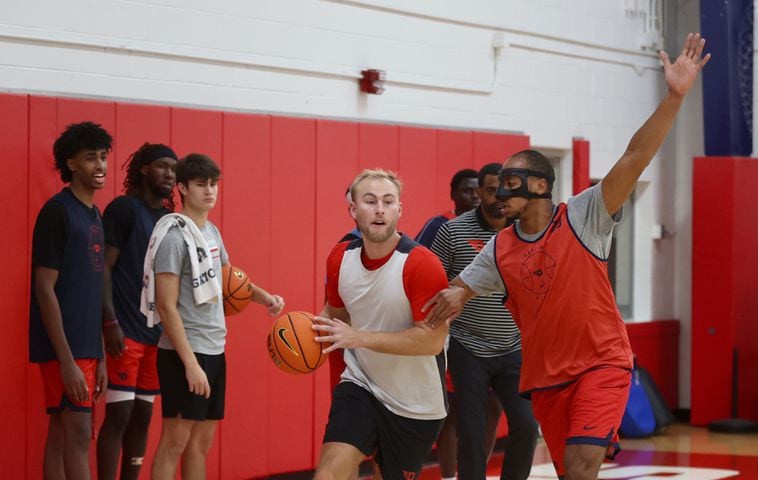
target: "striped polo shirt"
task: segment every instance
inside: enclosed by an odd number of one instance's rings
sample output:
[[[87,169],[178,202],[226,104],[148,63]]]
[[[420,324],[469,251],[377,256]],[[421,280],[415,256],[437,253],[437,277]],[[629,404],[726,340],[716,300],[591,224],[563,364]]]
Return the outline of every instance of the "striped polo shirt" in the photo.
[[[511,314],[503,305],[503,294],[478,295],[468,302],[460,315],[450,326],[450,335],[476,356],[485,357],[492,357],[511,353],[521,348],[521,340],[520,333],[512,318]],[[485,245],[498,231],[490,227],[483,216],[480,207],[465,213],[443,224],[434,239],[431,250],[440,258],[449,280],[453,279],[472,261]]]

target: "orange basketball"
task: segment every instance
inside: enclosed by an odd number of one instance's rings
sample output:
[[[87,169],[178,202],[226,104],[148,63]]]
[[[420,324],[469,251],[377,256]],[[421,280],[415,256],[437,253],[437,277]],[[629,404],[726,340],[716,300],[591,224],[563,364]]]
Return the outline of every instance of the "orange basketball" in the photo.
[[[314,318],[312,314],[300,311],[294,311],[286,314],[276,319],[267,340],[268,350],[275,365],[285,372],[293,374],[310,373],[319,367],[326,361],[327,355],[322,352],[322,344],[316,341],[315,337],[319,336],[319,332],[312,329]],[[325,348],[329,344],[323,344]]]
[[[228,316],[236,314],[245,309],[252,299],[253,287],[245,272],[237,267],[228,265],[222,267],[222,286],[224,310],[224,314]]]

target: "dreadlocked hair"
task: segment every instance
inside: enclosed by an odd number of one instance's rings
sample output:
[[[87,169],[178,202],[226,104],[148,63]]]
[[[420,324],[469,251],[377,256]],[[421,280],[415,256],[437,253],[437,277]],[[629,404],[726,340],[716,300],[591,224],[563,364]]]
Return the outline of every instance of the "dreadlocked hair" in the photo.
[[[159,149],[162,150],[169,149],[165,145],[159,144],[153,144],[146,142],[136,151],[131,154],[122,167],[126,172],[126,176],[123,182],[123,190],[126,195],[138,195],[142,193],[143,176],[141,168],[156,159],[155,151]],[[175,204],[173,196],[164,199],[164,206],[171,211],[175,211]]]

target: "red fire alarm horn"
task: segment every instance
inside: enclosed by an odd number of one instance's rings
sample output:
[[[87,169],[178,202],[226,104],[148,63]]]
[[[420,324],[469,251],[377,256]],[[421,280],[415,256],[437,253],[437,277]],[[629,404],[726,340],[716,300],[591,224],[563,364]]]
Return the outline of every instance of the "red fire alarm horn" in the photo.
[[[385,72],[383,70],[371,69],[361,70],[361,78],[359,81],[359,85],[360,91],[369,94],[381,95],[384,91]]]

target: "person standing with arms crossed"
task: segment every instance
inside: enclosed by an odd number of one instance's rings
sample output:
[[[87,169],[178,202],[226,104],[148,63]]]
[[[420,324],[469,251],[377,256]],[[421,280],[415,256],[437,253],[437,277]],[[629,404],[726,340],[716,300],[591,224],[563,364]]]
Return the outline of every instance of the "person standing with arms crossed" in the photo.
[[[490,403],[494,398],[505,410],[508,423],[508,433],[500,478],[527,480],[530,471],[538,433],[530,402],[519,395],[519,373],[521,365],[521,336],[508,310],[503,308],[502,295],[495,293],[472,298],[465,306],[456,320],[450,327],[450,343],[448,349],[448,368],[455,390],[453,408],[456,418],[458,478],[462,480],[484,480],[496,425],[491,425]],[[507,225],[504,203],[496,198],[499,181],[500,164],[490,163],[481,168],[478,174],[480,206],[442,224],[434,239],[432,250],[441,260],[449,280],[453,280],[475,257],[488,241]]]
[[[604,456],[612,457],[618,450],[618,430],[629,393],[632,364],[632,354],[625,326],[617,307],[606,270],[613,227],[621,218],[623,205],[634,189],[639,177],[659,149],[698,73],[708,62],[710,54],[701,58],[705,42],[698,34],[688,34],[680,57],[672,64],[665,52],[660,51],[668,92],[655,111],[633,136],[625,152],[601,182],[572,198],[565,204],[554,205],[551,199],[554,173],[549,161],[539,152],[528,150],[514,154],[504,164],[497,196],[504,200],[507,217],[517,220],[514,226],[502,231],[490,241],[470,265],[452,282],[452,286],[436,296],[427,304],[429,325],[450,322],[460,313],[465,303],[476,295],[505,291],[509,308],[521,331],[523,357],[520,390],[523,395],[531,395],[535,416],[539,421],[559,477],[568,480],[596,479]]]
[[[55,167],[66,187],[47,201],[38,214],[35,224],[32,243],[32,276],[29,333],[30,362],[39,364],[44,387],[46,410],[50,417],[44,455],[43,474],[44,479],[90,479],[88,453],[91,439],[92,406],[106,390],[106,371],[102,340],[104,266],[104,238],[100,212],[94,204],[94,194],[105,186],[107,158],[112,146],[112,136],[99,125],[89,121],[68,126],[54,144]]]
[[[157,220],[172,211],[177,157],[173,150],[162,144],[145,143],[129,157],[123,195],[116,198],[106,207],[103,218],[105,233],[105,264],[106,282],[104,335],[108,370],[108,390],[105,397],[106,413],[97,442],[98,476],[100,480],[116,479],[121,455],[121,480],[137,480],[143,462],[155,396],[160,392],[156,364],[157,346],[162,330],[159,324],[149,329],[145,315],[140,312],[140,297],[142,288],[144,259],[150,237]]]

